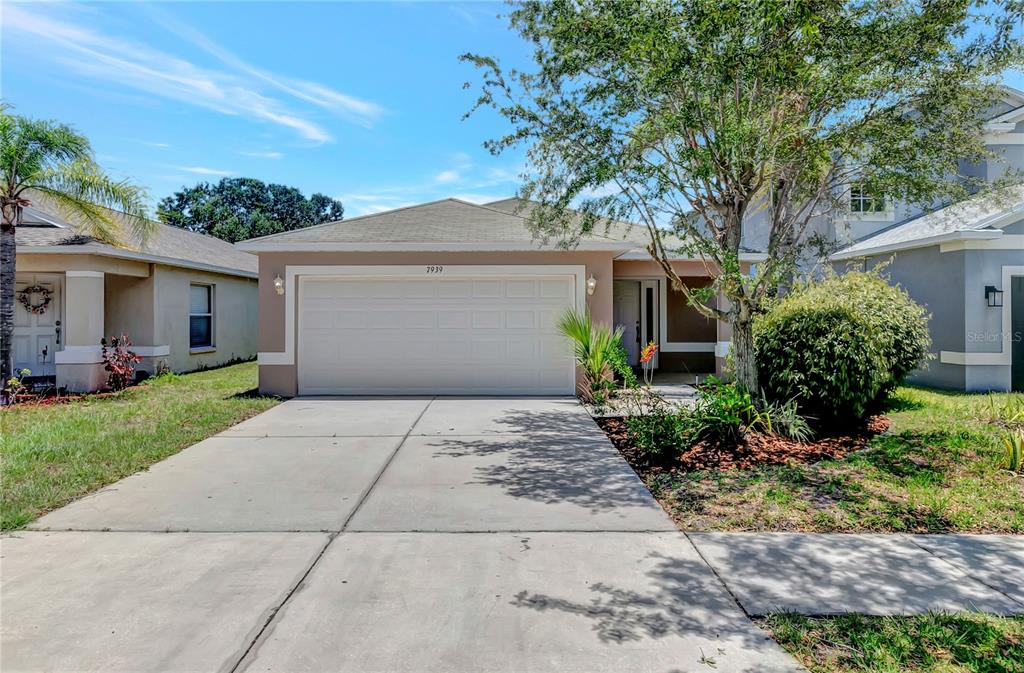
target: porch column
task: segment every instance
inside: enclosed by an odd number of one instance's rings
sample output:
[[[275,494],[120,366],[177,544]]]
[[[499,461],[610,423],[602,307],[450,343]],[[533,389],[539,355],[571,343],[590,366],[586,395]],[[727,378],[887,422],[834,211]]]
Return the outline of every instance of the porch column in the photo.
[[[78,271],[70,270],[66,272],[65,289],[65,322],[62,326],[63,349],[55,353],[57,387],[66,387],[69,392],[88,392],[103,388],[107,373],[103,370],[100,341],[104,336],[104,273],[96,271]]]

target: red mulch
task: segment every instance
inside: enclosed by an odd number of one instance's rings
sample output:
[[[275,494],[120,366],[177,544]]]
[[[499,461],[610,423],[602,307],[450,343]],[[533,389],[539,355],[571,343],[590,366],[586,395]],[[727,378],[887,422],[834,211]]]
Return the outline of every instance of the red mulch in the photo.
[[[832,436],[825,436],[803,443],[776,436],[758,433],[749,433],[736,444],[722,445],[702,441],[684,449],[672,460],[653,457],[636,448],[633,444],[624,420],[618,417],[598,418],[597,422],[620,452],[634,468],[647,472],[674,470],[690,471],[708,469],[726,470],[733,469],[747,469],[760,465],[776,465],[794,462],[806,463],[829,459],[839,459],[864,447],[871,438],[888,430],[891,422],[882,416],[873,416],[868,419],[865,427],[856,432]]]

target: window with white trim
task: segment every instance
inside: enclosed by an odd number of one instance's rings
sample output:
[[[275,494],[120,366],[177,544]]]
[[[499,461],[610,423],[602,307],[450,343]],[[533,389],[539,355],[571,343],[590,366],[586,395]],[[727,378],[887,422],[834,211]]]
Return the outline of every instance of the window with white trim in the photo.
[[[880,195],[872,193],[859,184],[853,184],[850,188],[850,209],[852,213],[864,214],[867,213],[883,213],[887,211],[884,197]]]
[[[213,327],[214,286],[205,284],[191,284],[189,298],[189,333],[190,349],[209,348],[214,347]]]

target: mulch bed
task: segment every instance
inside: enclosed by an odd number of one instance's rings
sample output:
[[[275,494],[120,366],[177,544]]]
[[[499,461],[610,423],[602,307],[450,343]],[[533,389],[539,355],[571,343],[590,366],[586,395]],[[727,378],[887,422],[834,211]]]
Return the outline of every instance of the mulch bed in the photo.
[[[699,442],[682,450],[673,458],[653,457],[634,446],[624,419],[620,417],[595,418],[598,424],[624,457],[641,476],[666,471],[679,471],[747,469],[760,465],[776,465],[794,462],[806,463],[841,458],[865,447],[871,438],[888,430],[891,422],[882,416],[870,417],[864,427],[854,432],[832,436],[822,436],[810,442],[802,443],[776,436],[758,433],[749,433],[739,443],[727,445]]]
[[[82,394],[31,394],[19,395],[17,400],[14,404],[7,406],[0,406],[0,410],[29,407],[46,407],[78,402],[85,400],[95,400],[119,396],[120,391],[107,391]]]

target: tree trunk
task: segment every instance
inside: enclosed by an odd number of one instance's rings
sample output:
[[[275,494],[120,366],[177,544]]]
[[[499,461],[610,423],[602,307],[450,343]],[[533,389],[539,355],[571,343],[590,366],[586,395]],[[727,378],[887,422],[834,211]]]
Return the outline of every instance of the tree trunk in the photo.
[[[747,391],[756,396],[759,392],[758,371],[754,353],[753,330],[753,321],[748,317],[734,312],[730,322],[732,331],[731,344],[731,352],[735,369],[735,375],[737,383],[743,386]]]
[[[12,377],[12,343],[14,327],[14,299],[16,256],[15,225],[4,222],[0,227],[0,391],[6,389],[8,380]]]

